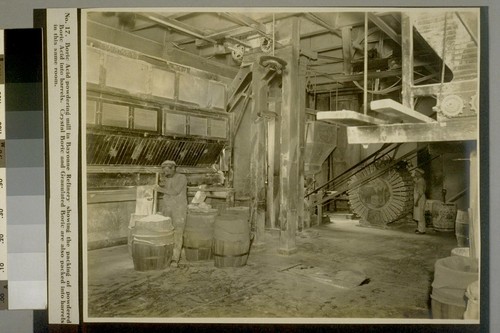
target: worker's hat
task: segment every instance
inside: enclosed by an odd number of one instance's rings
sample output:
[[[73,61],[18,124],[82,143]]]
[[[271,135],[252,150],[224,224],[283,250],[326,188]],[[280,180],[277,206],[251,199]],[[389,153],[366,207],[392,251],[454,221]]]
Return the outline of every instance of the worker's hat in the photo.
[[[164,167],[162,166],[172,165],[176,166],[176,162],[171,160],[164,160],[166,161],[162,162],[161,166]]]

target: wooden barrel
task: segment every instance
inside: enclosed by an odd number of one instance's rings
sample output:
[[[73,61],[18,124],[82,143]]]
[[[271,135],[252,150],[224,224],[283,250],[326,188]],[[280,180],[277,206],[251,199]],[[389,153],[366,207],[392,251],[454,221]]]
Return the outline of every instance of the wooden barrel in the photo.
[[[469,245],[469,223],[468,212],[460,210],[457,211],[457,212],[455,224],[455,233],[457,241],[457,245],[460,247],[468,247]]]
[[[250,248],[250,232],[248,218],[242,215],[229,213],[217,216],[214,226],[214,242],[213,247],[214,263],[216,267],[240,267],[246,265]]]
[[[475,281],[470,284],[467,288],[466,293],[467,303],[466,310],[464,314],[464,319],[479,319],[479,301],[480,297],[479,286],[479,281]]]
[[[236,206],[234,207],[230,207],[226,208],[226,214],[233,214],[240,215],[244,217],[249,218],[249,216],[250,208],[245,206]]]
[[[186,225],[184,231],[183,245],[187,261],[204,261],[213,259],[212,251],[214,226],[215,218],[218,213],[218,209],[189,209],[187,216]]]
[[[433,205],[434,212],[433,213],[433,226],[434,230],[442,232],[453,232],[455,229],[455,223],[457,211],[456,204],[452,203],[446,203],[438,202]]]
[[[436,205],[441,205],[442,203],[441,201],[437,200],[427,199],[425,205],[424,212],[426,223],[426,227],[433,228],[433,219],[437,218],[438,214],[438,209],[435,208]]]
[[[129,255],[132,255],[132,247],[133,233],[134,235],[136,221],[145,217],[149,215],[144,215],[132,213],[129,221],[128,232],[127,242]]]
[[[434,319],[462,319],[466,308],[465,297],[465,293],[468,285],[478,279],[478,263],[477,259],[460,256],[452,256],[437,260],[435,264],[434,281],[433,279],[431,298],[432,315]]]
[[[158,232],[160,233],[165,232],[169,232],[173,230],[173,227],[171,218],[158,214],[154,214],[152,215],[148,215],[135,221],[134,235],[151,235]]]
[[[458,306],[451,304],[441,302],[434,300],[436,299],[431,299],[432,319],[463,319],[464,313],[467,307],[463,306]]]
[[[451,256],[459,256],[470,257],[470,248],[468,247],[459,247],[451,250]]]
[[[159,215],[150,215],[136,221],[133,230],[131,243],[132,257],[134,265],[134,269],[138,271],[159,270],[166,268],[169,264],[172,258],[174,242],[172,222],[170,218]]]

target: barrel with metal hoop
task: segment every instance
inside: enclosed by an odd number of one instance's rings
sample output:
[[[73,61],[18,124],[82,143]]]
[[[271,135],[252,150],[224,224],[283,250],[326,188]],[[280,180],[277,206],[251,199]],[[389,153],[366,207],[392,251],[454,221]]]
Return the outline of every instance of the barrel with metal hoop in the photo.
[[[133,230],[131,242],[131,253],[134,265],[134,269],[138,271],[159,270],[166,268],[170,262],[172,257],[174,244],[173,229],[174,229],[170,218],[157,214],[149,215],[136,221]]]
[[[222,215],[217,216],[214,226],[214,242],[213,247],[214,263],[216,267],[240,267],[246,265],[251,245],[249,224],[247,216],[242,214],[227,213]]]
[[[184,231],[183,245],[187,262],[188,261],[204,261],[213,259],[212,250],[213,242],[214,224],[218,209],[189,209],[187,214],[186,225]]]
[[[233,207],[230,207],[226,208],[226,210],[225,214],[228,215],[234,214],[237,215],[241,216],[243,218],[249,219],[249,216],[250,208],[246,206],[237,206]]]

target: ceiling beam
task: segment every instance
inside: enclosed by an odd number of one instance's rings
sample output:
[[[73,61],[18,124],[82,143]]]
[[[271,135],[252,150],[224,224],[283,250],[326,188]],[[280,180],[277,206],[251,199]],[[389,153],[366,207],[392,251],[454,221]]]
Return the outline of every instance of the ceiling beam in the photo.
[[[332,26],[319,17],[312,13],[305,13],[304,16],[306,18],[312,22],[317,24],[321,26],[326,29],[333,34],[337,35],[338,37],[342,37],[340,30]]]
[[[235,37],[248,35],[257,30],[255,28],[247,26],[236,26],[234,27],[228,28],[214,33],[205,35],[205,37],[217,40],[223,39],[227,36]],[[333,33],[340,37],[340,27],[334,27],[323,21],[322,19],[318,18],[321,22],[314,22],[320,25],[324,24],[328,27],[322,27],[325,28],[314,32],[303,33],[300,38],[307,38],[328,33]],[[195,12],[190,12],[188,13],[185,12],[181,13],[175,13],[167,16],[163,15],[157,15],[162,18],[167,18],[176,22],[180,22],[178,19],[188,15],[195,14]],[[275,20],[279,20],[293,16],[302,16],[303,12],[291,12],[287,13],[274,13]],[[259,21],[247,18],[261,25],[264,25],[273,21],[273,15],[269,15],[258,20]],[[186,39],[177,40],[176,44],[180,45],[192,43],[196,40],[192,38],[184,38]],[[342,27],[349,25],[354,27],[362,24],[362,21],[354,20],[348,24],[343,24]],[[375,13],[374,16],[383,16],[392,15],[392,13]],[[245,14],[238,13],[242,18]]]
[[[165,15],[163,12],[161,15],[168,18],[177,20],[193,14],[193,12],[178,12],[174,13],[170,13],[169,15]]]
[[[466,30],[475,44],[477,47],[478,45],[478,41],[476,36],[472,30],[462,17],[458,11],[454,13],[456,14],[456,15]]]
[[[345,27],[341,29],[342,33],[342,46],[343,60],[343,64],[344,74],[351,74],[352,72],[352,44],[351,31],[351,27]]]
[[[157,23],[154,23],[149,22],[145,23],[142,23],[144,24],[137,25],[132,29],[128,30],[131,32],[134,32],[151,28],[157,26]]]
[[[315,88],[314,90],[316,93],[327,92],[335,90],[340,89],[339,91],[344,91],[348,90],[352,93],[359,93],[360,89],[356,87],[344,87],[345,80],[339,81],[331,81],[336,76],[326,73],[326,76],[321,76],[318,72],[314,75],[308,76],[308,80],[314,79],[311,83]],[[432,95],[431,91],[432,92],[436,90],[435,85],[428,85],[424,86],[414,86],[415,91],[420,92],[420,95]],[[415,80],[414,83],[417,84],[424,82],[437,77],[439,75],[436,73],[432,73],[434,74],[427,75]],[[396,77],[400,76],[401,72],[394,71],[391,75],[386,77]],[[425,88],[427,89],[419,89],[420,87]],[[320,77],[325,79],[321,80],[320,81]],[[382,72],[375,72],[378,73],[384,73]]]
[[[255,27],[243,26],[240,25],[224,29],[208,35],[206,37],[218,40],[223,39],[227,37],[233,37],[233,38],[246,36],[255,33],[257,33]],[[275,16],[275,20],[279,20],[294,16],[300,15],[302,13],[276,13]],[[262,25],[269,23],[273,21],[273,16],[269,15],[256,22]],[[196,40],[190,38],[179,40],[176,43],[180,45],[192,43]]]
[[[357,74],[342,74],[320,73],[315,73],[314,77],[315,76],[324,76],[330,78],[332,81],[340,83],[345,82],[358,81],[363,80],[364,76],[363,73]],[[380,72],[368,72],[368,79],[379,78],[384,78],[398,76],[402,75],[401,69],[397,69],[395,70],[391,70]]]
[[[224,77],[233,78],[238,71],[238,69],[216,61],[208,59],[204,59],[194,54],[171,47],[167,47],[161,44],[126,31],[120,30],[91,21],[87,22],[87,40],[97,44],[102,43],[108,44],[100,47],[106,49],[112,46],[128,49],[148,57],[156,58],[174,63],[176,63],[212,73],[216,73]]]
[[[393,40],[400,45],[402,44],[401,39],[401,37],[381,18],[372,13],[368,13],[368,17],[372,23],[373,23],[388,36]]]
[[[323,29],[313,31],[301,34],[301,39],[310,38],[326,34],[330,34],[330,31],[327,29],[323,28]]]
[[[236,38],[240,36],[244,36],[255,33],[255,31],[252,27],[242,26],[235,26],[235,27],[218,32],[207,35],[207,37],[217,40],[221,40],[227,38],[227,37]],[[192,38],[189,40],[181,41],[178,43],[183,44],[193,42]]]
[[[343,45],[338,44],[340,45],[334,45],[316,49],[311,50],[318,53],[322,53],[334,51],[341,50],[343,49]],[[364,35],[363,37],[352,42],[353,46],[358,49],[361,48],[360,44],[364,39]],[[369,43],[378,42],[379,40],[378,36],[376,37],[369,37],[368,41]],[[378,28],[373,28],[369,30],[369,35],[374,33],[372,32],[377,31],[378,31]]]
[[[197,38],[202,39],[208,42],[213,44],[217,44],[216,40],[205,36],[203,31],[199,30],[196,28],[186,24],[179,21],[168,18],[166,18],[156,14],[149,14],[151,13],[145,14],[141,13],[140,15],[162,26],[176,30]]]
[[[221,15],[236,23],[245,25],[245,26],[253,28],[254,30],[263,36],[268,37],[269,37],[268,33],[267,33],[265,25],[251,18],[240,13],[230,12],[222,12]]]
[[[349,127],[347,130],[348,140],[348,144],[394,143],[423,142],[457,141],[472,140],[477,140],[478,136],[478,128],[477,119],[474,117],[447,121],[445,122],[405,124],[395,124],[372,126]]]
[[[301,39],[308,38],[329,33],[332,33],[341,38],[341,27],[337,28],[332,26],[313,14],[309,13],[305,14],[301,13],[278,13],[274,15],[277,21],[289,17],[302,15],[307,19],[319,25],[324,28],[314,31],[305,33],[300,36]],[[245,25],[246,26],[237,26],[225,29],[211,34],[205,35],[208,38],[217,40],[224,39],[226,36],[235,37],[248,35],[257,31],[254,27]],[[262,26],[273,21],[272,14],[257,21],[250,18],[246,19],[247,23],[254,22],[259,24]],[[185,38],[187,39],[178,40],[175,44],[181,45],[195,42],[193,38]],[[374,17],[391,15],[391,13],[377,13],[372,15],[376,16]],[[360,25],[364,22],[353,21],[350,26],[354,27]],[[239,17],[244,17],[244,14],[239,13]],[[348,26],[345,23],[342,27]],[[226,14],[234,14],[232,13],[223,13]],[[313,16],[306,16],[310,14]]]

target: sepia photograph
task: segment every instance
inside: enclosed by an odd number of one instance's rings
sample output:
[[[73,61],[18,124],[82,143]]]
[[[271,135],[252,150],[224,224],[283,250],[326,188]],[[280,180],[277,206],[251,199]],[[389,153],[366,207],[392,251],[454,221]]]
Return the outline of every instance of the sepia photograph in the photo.
[[[81,182],[83,317],[84,322],[323,323],[480,323],[481,232],[488,222],[480,217],[480,148],[479,136],[481,23],[479,8],[286,8],[191,8],[81,9]]]

